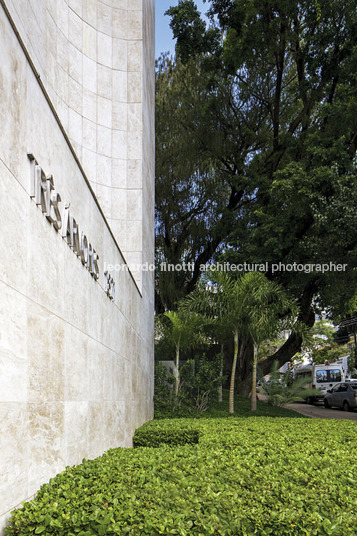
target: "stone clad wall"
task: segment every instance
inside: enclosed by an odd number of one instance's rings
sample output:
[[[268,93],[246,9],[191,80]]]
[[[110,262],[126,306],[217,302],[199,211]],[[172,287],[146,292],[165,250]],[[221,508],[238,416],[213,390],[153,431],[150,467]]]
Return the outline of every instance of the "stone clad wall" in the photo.
[[[155,3],[151,0],[6,0],[6,4],[25,44],[30,53],[36,68],[75,150],[114,234],[140,287],[142,274],[135,266],[142,263],[142,245],[143,117],[144,112],[143,105],[143,55],[148,56],[153,48],[153,27],[150,11]],[[146,40],[148,47],[143,49],[143,37],[146,31],[150,40]],[[149,68],[153,72],[152,63]]]
[[[112,271],[116,292],[114,301],[107,296],[104,272],[108,264],[153,263],[154,151],[153,119],[154,107],[154,0],[4,0],[0,1],[0,48],[3,57],[0,70],[0,247],[0,523],[0,531],[13,507],[34,494],[41,484],[68,465],[78,463],[85,457],[95,457],[114,446],[130,446],[134,429],[153,416],[153,274],[149,272]],[[98,265],[99,275],[97,281],[31,197],[31,163],[30,152],[46,175],[52,175],[55,190],[61,197],[60,209],[63,218],[64,203],[70,204],[71,214],[99,256]]]

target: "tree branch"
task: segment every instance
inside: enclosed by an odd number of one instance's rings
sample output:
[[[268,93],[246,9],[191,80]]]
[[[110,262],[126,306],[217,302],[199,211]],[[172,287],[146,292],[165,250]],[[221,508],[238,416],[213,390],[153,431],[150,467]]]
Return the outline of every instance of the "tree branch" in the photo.
[[[277,361],[280,367],[288,361],[300,350],[303,339],[301,335],[293,332],[288,339],[280,349],[265,360],[259,363],[261,369],[264,375],[268,373],[271,369],[273,362]],[[300,309],[298,320],[307,326],[312,327],[315,321],[315,314],[311,307],[313,299],[318,290],[318,282],[317,278],[314,278],[306,285],[299,303]]]

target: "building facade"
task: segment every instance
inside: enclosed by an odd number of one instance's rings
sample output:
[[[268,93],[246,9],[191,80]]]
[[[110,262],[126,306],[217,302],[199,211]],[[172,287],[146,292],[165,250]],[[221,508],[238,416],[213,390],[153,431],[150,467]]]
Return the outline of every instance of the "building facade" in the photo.
[[[2,55],[0,70],[0,403],[0,533],[14,507],[35,494],[40,485],[69,465],[100,455],[108,448],[131,445],[134,429],[153,416],[153,271],[144,268],[152,265],[154,249],[154,0],[0,0],[0,48]]]

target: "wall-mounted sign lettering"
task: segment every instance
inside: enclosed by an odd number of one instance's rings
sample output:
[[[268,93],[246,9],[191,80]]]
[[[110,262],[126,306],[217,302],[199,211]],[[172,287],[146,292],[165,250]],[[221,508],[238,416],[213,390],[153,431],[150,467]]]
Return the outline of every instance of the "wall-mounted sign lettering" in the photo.
[[[115,283],[113,277],[108,273],[110,272],[106,271],[104,272],[105,280],[105,289],[106,293],[110,299],[114,300],[115,298]]]
[[[98,279],[99,273],[98,261],[99,257],[86,235],[80,229],[75,219],[71,214],[69,203],[63,203],[60,195],[55,189],[54,181],[52,175],[46,175],[32,154],[28,154],[31,169],[30,182],[30,197],[33,198],[36,204],[41,207],[42,212],[55,229],[59,233],[90,273],[94,279]],[[114,299],[115,295],[115,283],[112,277],[106,271],[105,276],[105,291],[110,299]]]

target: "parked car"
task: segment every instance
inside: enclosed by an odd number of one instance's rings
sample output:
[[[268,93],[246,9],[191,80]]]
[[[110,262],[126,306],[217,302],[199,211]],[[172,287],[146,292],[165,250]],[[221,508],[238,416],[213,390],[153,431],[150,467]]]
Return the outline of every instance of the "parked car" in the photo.
[[[340,407],[347,411],[357,408],[357,381],[352,382],[345,382],[337,384],[333,388],[328,390],[324,398],[324,405],[326,408],[335,407]]]

